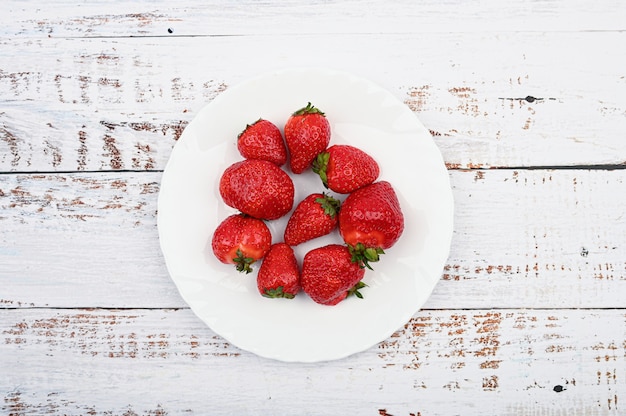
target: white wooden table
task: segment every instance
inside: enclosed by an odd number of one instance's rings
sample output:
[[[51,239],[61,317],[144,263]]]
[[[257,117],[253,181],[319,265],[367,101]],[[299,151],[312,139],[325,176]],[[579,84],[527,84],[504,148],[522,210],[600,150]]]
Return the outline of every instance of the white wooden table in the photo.
[[[625,415],[626,408],[626,7],[620,0],[572,1],[320,1],[180,1],[88,2],[4,0],[0,17],[0,413],[12,415],[338,414],[379,415]],[[232,346],[201,322],[184,303],[166,270],[158,240],[156,216],[160,177],[176,140],[199,109],[230,86],[260,73],[292,66],[320,66],[344,70],[377,82],[402,100],[430,130],[446,161],[455,199],[455,230],[449,259],[428,304],[390,338],[364,352],[340,360],[314,364],[283,363],[259,357]]]

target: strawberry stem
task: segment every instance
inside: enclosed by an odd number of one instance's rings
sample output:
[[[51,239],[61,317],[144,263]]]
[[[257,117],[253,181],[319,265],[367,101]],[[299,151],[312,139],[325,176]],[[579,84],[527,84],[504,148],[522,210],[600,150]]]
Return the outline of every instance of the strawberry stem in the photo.
[[[368,286],[368,285],[361,281],[359,281],[356,285],[349,289],[347,297],[353,295],[360,299],[363,299],[363,295],[358,291],[361,289]]]
[[[251,265],[256,261],[250,257],[245,257],[241,249],[237,249],[236,253],[237,257],[233,258],[233,260],[236,266],[236,270],[240,272],[244,272],[247,274],[253,271]]]
[[[367,268],[373,270],[369,263],[378,262],[380,259],[379,255],[384,254],[384,250],[379,247],[366,247],[363,243],[358,243],[354,246],[348,245],[348,248],[351,255],[351,262],[358,263],[361,268]]]
[[[308,102],[307,106],[304,107],[294,112],[293,115],[298,115],[315,114],[319,114],[323,116],[325,115],[324,112],[323,112],[311,104],[311,102]]]
[[[316,203],[320,204],[325,214],[332,218],[336,216],[340,209],[340,204],[341,204],[339,200],[328,195],[323,192],[323,197],[317,198],[315,200]]]
[[[250,124],[246,124],[246,126],[243,131],[240,132],[237,136],[237,138],[241,137],[246,131],[249,128],[256,124],[262,120],[264,119],[260,118],[259,119]]]
[[[287,292],[285,292],[283,286],[278,286],[277,288],[273,289],[265,289],[264,293],[261,295],[268,298],[281,298],[292,299],[296,296],[294,294]]]
[[[328,164],[330,156],[330,153],[326,152],[322,152],[317,155],[312,164],[312,168],[313,172],[319,175],[322,182],[326,188],[328,188],[327,169]]]

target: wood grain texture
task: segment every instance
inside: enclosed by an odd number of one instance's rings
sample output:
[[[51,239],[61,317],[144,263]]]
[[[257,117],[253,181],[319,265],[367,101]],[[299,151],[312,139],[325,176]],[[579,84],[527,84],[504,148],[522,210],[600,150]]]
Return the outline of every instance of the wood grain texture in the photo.
[[[174,287],[167,282],[167,274],[159,245],[156,225],[157,203],[160,174],[147,173],[134,176],[110,174],[54,175],[13,175],[1,176],[0,197],[2,231],[0,279],[10,287],[0,291],[0,302],[7,306],[57,306],[66,302],[73,306],[120,306],[155,302],[167,307],[181,305]],[[136,284],[139,291],[128,289]],[[171,298],[175,303],[167,305]]]
[[[0,410],[6,414],[202,414],[223,415],[242,414],[261,415],[282,413],[297,406],[297,414],[326,415],[337,411],[358,414],[422,415],[465,414],[482,415],[622,415],[622,397],[626,389],[626,316],[623,310],[535,310],[531,311],[487,310],[432,311],[420,313],[390,338],[364,352],[339,361],[311,364],[287,364],[264,359],[241,351],[213,333],[188,310],[73,310],[30,309],[0,311],[0,368],[4,369],[0,384]]]
[[[114,2],[92,1],[78,5],[74,2],[56,1],[52,4],[35,1],[8,0],[4,2],[3,24],[0,28],[0,36],[47,36],[76,37],[105,36],[189,36],[294,34],[361,33],[484,32],[623,30],[626,14],[619,0],[585,1],[570,2],[561,0],[533,1],[493,0],[474,2],[426,0],[417,3],[409,0],[396,1],[391,4],[383,0],[347,1],[309,1],[305,3],[292,0],[261,2],[248,0],[235,3],[223,0],[177,3],[160,0],[150,2],[139,0],[124,2],[123,7]]]
[[[90,2],[5,0],[0,17],[0,414],[21,415],[346,414],[394,416],[476,415],[492,416],[623,415],[626,390],[626,206],[625,202],[626,130],[626,9],[619,0],[387,1],[171,1]],[[196,112],[220,94],[258,73],[296,66],[322,66],[348,71],[375,81],[405,103],[431,132],[449,170],[455,201],[455,229],[450,256],[428,304],[390,337],[362,353],[337,361],[312,364],[289,364],[267,360],[241,350],[215,334],[187,308],[169,277],[160,251],[156,224],[159,183],[172,148]]]
[[[619,203],[626,182],[626,170],[488,170],[450,171],[455,203],[455,228],[450,255],[440,280],[426,308],[555,307],[624,307],[623,296],[626,287],[626,262],[623,255],[626,245],[626,205]],[[159,246],[156,219],[160,173],[136,173],[129,172],[32,175],[0,175],[0,287],[0,306],[25,307],[180,307],[184,306],[168,276]]]
[[[626,78],[621,63],[626,62],[626,49],[598,47],[601,45],[626,43],[626,32],[591,32],[567,33],[431,33],[411,35],[387,34],[333,34],[325,35],[146,38],[62,38],[24,39],[0,38],[0,171],[162,170],[176,140],[199,109],[229,87],[257,74],[292,66],[321,66],[345,70],[379,83],[412,109],[433,135],[449,168],[593,165],[623,165],[626,161],[626,145],[621,135],[626,129]],[[333,48],[302,48],[300,44],[333,44]],[[12,48],[25,51],[16,57]],[[577,46],[575,54],[569,47],[574,42]]]

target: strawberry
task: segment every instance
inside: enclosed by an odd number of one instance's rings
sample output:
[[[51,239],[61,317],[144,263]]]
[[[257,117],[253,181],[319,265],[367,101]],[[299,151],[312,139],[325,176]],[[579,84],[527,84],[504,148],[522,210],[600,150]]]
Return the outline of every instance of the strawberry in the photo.
[[[309,251],[305,256],[303,262],[301,278],[302,289],[317,303],[327,305],[335,305],[343,300],[349,295],[354,294],[358,297],[363,297],[357,290],[365,286],[361,281],[366,271],[357,264],[351,261],[352,257],[346,245],[330,244]]]
[[[298,264],[293,249],[288,245],[284,243],[276,243],[271,246],[269,251],[262,263],[257,276],[257,286],[259,291],[263,296],[271,298],[294,298],[300,289],[300,273]]]
[[[333,145],[323,152],[319,154],[313,162],[313,171],[319,175],[324,185],[333,191],[343,194],[347,194],[366,185],[373,183],[378,177],[379,173],[379,167],[376,161],[367,153],[355,147],[348,145]]]
[[[279,166],[285,165],[287,158],[287,150],[280,129],[271,122],[263,119],[260,119],[249,125],[238,135],[237,142],[237,147],[241,155],[247,159],[260,159],[269,161]]]
[[[285,141],[290,154],[290,167],[293,173],[300,174],[310,167],[312,162],[318,154],[326,149],[330,141],[330,125],[323,112],[308,103],[306,107],[300,109],[293,113],[288,119],[284,128]]]
[[[288,174],[279,167],[269,161],[254,159],[247,159],[233,164],[224,171],[219,181],[219,191],[224,201],[227,205],[255,218],[270,220],[280,218],[292,209],[294,201],[294,184]]]
[[[343,239],[348,246],[354,261],[364,267],[372,268],[368,263],[379,261],[379,255],[384,254],[384,250],[393,246],[400,237],[404,229],[404,217],[396,194],[390,183],[386,181],[379,181],[359,189],[350,194],[343,203],[339,216],[339,231]]]
[[[215,230],[212,237],[212,250],[217,259],[223,263],[236,265],[236,270],[240,272],[250,273],[252,269],[251,265],[255,262],[265,257],[270,249],[272,237],[269,229],[263,221],[252,217],[241,214],[234,214],[224,219]]]
[[[338,219],[337,215],[340,205],[340,201],[327,195],[320,193],[313,193],[308,196],[299,203],[296,207],[288,221],[284,234],[284,241],[291,246],[295,246],[302,243],[330,233],[337,227]]]

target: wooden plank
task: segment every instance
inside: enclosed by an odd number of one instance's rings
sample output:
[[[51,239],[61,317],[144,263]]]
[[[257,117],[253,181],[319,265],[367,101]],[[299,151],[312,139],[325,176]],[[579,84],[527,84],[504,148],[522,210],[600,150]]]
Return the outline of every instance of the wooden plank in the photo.
[[[296,1],[259,2],[251,1],[206,1],[196,4],[156,1],[128,1],[122,7],[116,2],[94,1],[78,4],[67,1],[56,1],[52,4],[35,1],[10,0],[3,2],[3,23],[0,27],[0,36],[154,36],[271,34],[377,33],[471,32],[547,31],[623,30],[625,13],[621,3],[615,0],[569,2],[562,0],[538,1],[502,1],[492,0],[477,2],[450,1],[440,2],[433,0],[415,2],[407,0],[391,3],[379,0],[339,2],[311,1],[304,3]]]
[[[466,414],[470,408],[473,415],[623,415],[623,396],[626,391],[626,314],[625,310],[478,310],[432,311],[420,313],[390,338],[364,352],[342,360],[313,364],[288,364],[260,358],[235,347],[213,333],[188,310],[78,310],[27,309],[21,310],[0,310],[0,410],[4,414],[202,414],[208,411],[213,415],[251,414],[260,415],[283,413],[296,406],[300,414],[364,414],[409,415]]]
[[[441,279],[426,308],[553,307],[622,307],[626,280],[626,220],[623,191],[626,179],[626,170],[477,170],[450,172],[455,202],[455,228],[450,255]],[[156,218],[160,173],[125,173],[0,175],[0,307],[79,307],[90,306],[119,307],[184,307],[167,273],[159,246]]]
[[[2,226],[0,253],[0,281],[10,287],[1,291],[0,305],[11,307],[30,306],[56,306],[68,302],[73,306],[106,306],[110,301],[115,307],[134,303],[143,305],[182,306],[175,288],[170,282],[160,249],[156,225],[157,203],[160,176],[157,172],[131,175],[108,174],[58,175],[5,175],[0,178],[0,222]]]
[[[520,170],[480,171],[451,174],[455,203],[455,229],[450,256],[441,281],[428,306],[436,307],[440,303],[453,308],[454,299],[465,299],[472,307],[505,306],[567,307],[574,304],[583,307],[622,307],[626,284],[626,259],[624,255],[626,246],[626,208],[624,190],[626,171],[562,170]],[[481,297],[490,299],[484,304]],[[458,280],[466,283],[457,285]]]
[[[324,66],[349,71],[379,83],[408,105],[431,131],[450,168],[622,164],[626,163],[626,143],[621,137],[626,128],[626,79],[621,66],[626,60],[626,49],[597,47],[626,43],[626,32],[593,32],[573,33],[454,33],[369,35],[365,34],[230,37],[43,39],[0,38],[0,171],[148,170],[163,169],[175,141],[199,109],[230,86],[257,74],[290,66]],[[303,49],[301,44],[333,44],[333,48]],[[354,61],[354,56],[368,57],[363,61]],[[16,57],[15,48],[25,51]],[[571,44],[576,44],[576,53],[571,52]],[[405,51],[415,51],[407,58]]]

